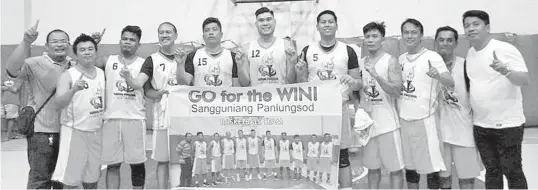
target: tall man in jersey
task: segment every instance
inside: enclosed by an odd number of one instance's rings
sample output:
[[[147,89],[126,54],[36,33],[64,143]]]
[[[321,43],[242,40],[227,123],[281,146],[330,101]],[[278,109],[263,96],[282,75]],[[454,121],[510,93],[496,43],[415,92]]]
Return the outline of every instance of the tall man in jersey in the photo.
[[[228,87],[235,86],[248,86],[248,65],[244,64],[244,61],[236,61],[243,59],[244,55],[240,53],[235,53],[221,46],[222,32],[222,25],[218,18],[208,17],[202,24],[204,42],[207,44],[204,47],[188,54],[185,61],[178,59],[177,75],[177,79],[180,84],[196,86],[211,86],[215,87],[220,86]]]
[[[247,150],[248,144],[247,140],[243,134],[243,130],[239,130],[238,132],[238,136],[235,140],[235,151],[236,149],[235,156],[235,163],[237,174],[237,182],[240,182],[240,177],[243,175],[248,182],[247,167]]]
[[[261,140],[256,134],[256,130],[252,129],[251,128],[250,135],[247,139],[248,146],[247,150],[248,153],[247,160],[249,167],[250,173],[248,176],[247,181],[248,181],[252,180],[253,174],[256,172],[258,176],[258,179],[262,179],[262,178],[260,170],[260,164]]]
[[[277,145],[276,144],[276,140],[272,137],[271,132],[270,130],[266,131],[266,135],[262,143],[263,150],[262,155],[264,162],[265,168],[264,175],[264,179],[267,179],[267,177],[272,176],[276,176],[276,149]]]
[[[317,19],[317,26],[321,39],[320,41],[307,46],[302,51],[301,56],[299,61],[296,65],[297,78],[298,82],[335,80],[339,80],[341,83],[343,101],[342,104],[342,127],[341,132],[339,178],[341,188],[351,188],[351,178],[352,178],[348,153],[348,149],[352,144],[350,119],[350,115],[348,109],[348,103],[350,91],[354,91],[359,90],[362,86],[362,82],[360,78],[357,54],[350,46],[336,40],[336,31],[338,30],[337,17],[333,11],[325,10],[318,14]]]
[[[168,133],[169,123],[166,114],[167,96],[166,94],[169,86],[173,86],[178,85],[175,74],[177,65],[175,59],[182,59],[175,56],[174,42],[177,38],[177,29],[172,23],[164,22],[159,25],[158,31],[159,43],[161,47],[159,51],[149,56],[145,61],[139,74],[133,78],[132,71],[127,67],[123,67],[120,76],[124,78],[128,86],[132,87],[134,91],[142,88],[147,89],[156,89],[153,93],[149,92],[145,92],[146,96],[153,100],[153,130],[153,148],[152,157],[157,163],[156,173],[159,188],[167,188],[169,184],[168,181],[169,154]]]
[[[369,189],[379,189],[381,177],[381,167],[390,170],[390,184],[393,189],[403,189],[403,171],[404,165],[401,146],[399,118],[396,108],[397,99],[400,96],[402,83],[401,74],[401,67],[396,58],[385,52],[382,47],[385,35],[385,27],[383,23],[370,22],[363,27],[363,31],[365,39],[364,44],[369,53],[365,58],[361,59],[360,63],[361,69],[365,70],[362,76],[364,87],[360,92],[360,95],[364,101],[360,104],[368,104],[365,109],[376,124],[370,139],[363,149],[363,164],[369,169],[368,173]]]
[[[256,19],[255,23],[259,36],[259,37],[246,45],[243,49],[249,69],[250,85],[255,86],[266,84],[287,84],[294,83],[296,79],[294,66],[297,61],[296,51],[290,40],[286,40],[282,38],[278,38],[274,36],[276,21],[273,11],[266,7],[261,7],[255,13]]]
[[[316,182],[317,176],[319,169],[318,165],[320,152],[320,143],[318,139],[316,134],[312,134],[310,141],[308,143],[307,157],[306,161],[307,173],[307,178],[312,180],[312,181]],[[310,178],[310,174],[312,171],[312,178]]]
[[[212,185],[216,185],[221,182],[220,177],[221,177],[222,163],[222,151],[220,135],[216,132],[213,136],[213,140],[210,141],[208,149],[208,153],[210,156],[210,160],[212,181]]]
[[[77,64],[62,74],[56,87],[57,91],[54,102],[60,108],[62,108],[61,119],[60,150],[57,163],[52,179],[63,183],[65,188],[69,189],[78,187],[81,183],[85,189],[96,189],[100,174],[101,163],[100,160],[102,135],[101,131],[102,125],[102,118],[104,110],[104,104],[103,100],[105,88],[105,77],[103,71],[94,66],[96,62],[97,48],[97,42],[91,37],[83,34],[74,41],[73,50],[77,59]]]
[[[228,183],[230,177],[233,181],[234,176],[233,173],[235,162],[234,156],[235,152],[235,145],[234,141],[231,136],[231,135],[230,131],[226,132],[226,136],[221,140],[222,151],[223,155],[222,157],[223,171],[225,179],[225,182]]]
[[[137,51],[140,45],[140,41],[142,33],[141,29],[137,26],[129,26],[123,28],[119,43],[121,51],[119,55],[113,55],[105,56],[97,60],[96,66],[101,68],[105,71],[106,81],[106,91],[105,96],[106,106],[103,118],[105,120],[103,124],[103,140],[101,158],[102,164],[107,165],[106,180],[106,184],[107,188],[119,189],[120,185],[120,167],[122,162],[130,164],[132,184],[134,189],[142,189],[145,182],[145,167],[144,162],[146,161],[145,144],[146,126],[145,122],[146,118],[145,99],[142,88],[135,90],[126,84],[125,79],[120,76],[120,71],[124,68],[131,70],[133,77],[138,75],[144,62],[143,58],[137,56]]]
[[[448,71],[441,56],[435,52],[427,49],[422,46],[422,39],[424,31],[423,26],[418,20],[412,19],[406,19],[401,26],[401,30],[404,43],[408,52],[405,53],[399,57],[399,62],[403,68],[402,77],[403,83],[402,94],[399,100],[399,113],[400,119],[403,156],[406,170],[406,179],[408,184],[408,188],[413,189],[418,188],[420,178],[420,174],[427,174],[427,180],[428,188],[433,189],[438,189],[440,184],[439,171],[446,170],[446,168],[442,158],[440,146],[440,139],[438,132],[436,113],[438,101],[438,95],[440,87],[453,88],[454,84],[452,77]]]

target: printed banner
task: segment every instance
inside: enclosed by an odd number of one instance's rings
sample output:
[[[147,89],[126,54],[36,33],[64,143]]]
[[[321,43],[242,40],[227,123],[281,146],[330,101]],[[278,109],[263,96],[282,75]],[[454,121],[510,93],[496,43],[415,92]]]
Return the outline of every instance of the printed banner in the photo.
[[[170,121],[169,137],[170,147],[170,167],[171,187],[249,188],[299,188],[304,189],[337,188],[339,143],[341,134],[342,116],[342,99],[339,82],[317,82],[286,85],[271,85],[256,87],[201,87],[179,86],[169,90],[167,109]]]

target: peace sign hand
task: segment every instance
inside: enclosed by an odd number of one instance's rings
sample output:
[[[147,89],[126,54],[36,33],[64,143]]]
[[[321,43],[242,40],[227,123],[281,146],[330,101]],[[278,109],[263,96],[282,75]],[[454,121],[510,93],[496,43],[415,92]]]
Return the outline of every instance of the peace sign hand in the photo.
[[[34,26],[33,26],[25,32],[23,40],[29,44],[31,44],[36,41],[39,34],[39,33],[37,29],[39,24],[39,20],[37,20]]]

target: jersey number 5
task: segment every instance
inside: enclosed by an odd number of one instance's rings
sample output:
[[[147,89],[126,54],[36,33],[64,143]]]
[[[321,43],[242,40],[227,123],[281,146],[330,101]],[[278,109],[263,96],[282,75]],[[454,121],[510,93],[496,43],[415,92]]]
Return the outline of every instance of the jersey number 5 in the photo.
[[[313,54],[313,61],[317,61],[318,59],[318,54]]]

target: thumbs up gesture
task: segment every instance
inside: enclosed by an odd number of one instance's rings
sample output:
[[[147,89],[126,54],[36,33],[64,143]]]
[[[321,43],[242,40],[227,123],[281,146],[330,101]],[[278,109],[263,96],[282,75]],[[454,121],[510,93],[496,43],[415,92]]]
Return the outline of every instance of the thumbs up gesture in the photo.
[[[493,51],[493,59],[492,64],[488,65],[496,71],[503,75],[505,75],[509,73],[509,71],[506,64],[499,60],[497,56],[495,51]]]
[[[39,24],[39,20],[37,20],[34,26],[33,26],[25,32],[24,37],[24,41],[28,43],[29,44],[31,44],[36,41],[37,37],[38,37],[39,33],[37,29]]]
[[[440,76],[438,70],[434,67],[431,65],[431,61],[429,59],[428,62],[429,66],[429,70],[426,74],[430,77],[434,79],[439,79]]]

